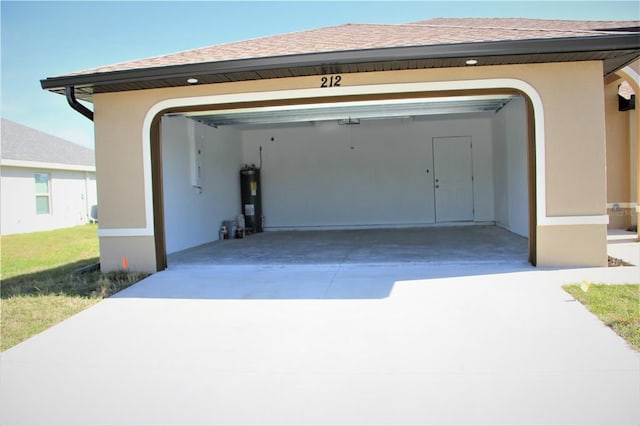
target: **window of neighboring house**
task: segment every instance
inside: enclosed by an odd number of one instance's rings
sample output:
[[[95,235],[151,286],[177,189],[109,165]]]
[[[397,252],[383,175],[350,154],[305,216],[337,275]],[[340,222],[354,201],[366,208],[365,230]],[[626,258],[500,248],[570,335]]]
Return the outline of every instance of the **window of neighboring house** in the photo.
[[[35,183],[36,214],[50,214],[51,210],[50,195],[50,175],[47,173],[34,173]]]

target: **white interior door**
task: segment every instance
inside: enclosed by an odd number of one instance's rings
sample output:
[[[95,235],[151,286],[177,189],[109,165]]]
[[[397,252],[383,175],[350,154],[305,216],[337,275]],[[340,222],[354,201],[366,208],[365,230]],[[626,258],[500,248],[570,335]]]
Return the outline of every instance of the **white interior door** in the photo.
[[[474,217],[473,202],[473,177],[471,137],[442,137],[433,139],[434,183],[436,222],[472,221]]]

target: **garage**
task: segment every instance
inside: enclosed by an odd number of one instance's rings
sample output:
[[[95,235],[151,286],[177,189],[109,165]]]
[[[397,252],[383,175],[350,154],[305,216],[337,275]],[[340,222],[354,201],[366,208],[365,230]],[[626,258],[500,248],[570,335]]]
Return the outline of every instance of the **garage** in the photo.
[[[527,239],[526,262],[547,267],[607,266],[607,206],[625,208],[630,223],[638,186],[629,181],[638,174],[629,159],[637,146],[637,114],[619,109],[618,89],[621,80],[637,84],[638,26],[632,22],[438,19],[421,22],[384,26],[369,24],[343,25],[212,46],[106,66],[41,80],[42,88],[64,95],[71,107],[94,122],[100,219],[100,266],[103,271],[121,270],[125,256],[132,270],[154,272],[166,269],[169,256],[217,241],[222,222],[236,219],[246,205],[240,198],[239,172],[246,164],[260,169],[260,188],[265,241],[282,232],[296,233],[299,238],[331,232],[373,231],[414,229],[422,231],[454,226],[489,227]],[[424,246],[433,246],[433,238],[426,236]],[[92,111],[78,101],[92,102]]]
[[[299,247],[289,255],[298,262],[334,261],[336,248],[352,242],[354,250],[377,244],[388,249],[384,258],[438,260],[448,240],[454,245],[464,245],[483,256],[484,261],[497,261],[506,247],[520,247],[510,251],[523,261],[528,261],[529,209],[527,104],[524,97],[516,93],[501,93],[331,102],[188,111],[162,115],[160,133],[165,244],[169,262],[188,263],[188,252],[201,263],[209,256],[211,263],[230,258],[228,250],[255,254],[249,258],[258,259],[264,250],[283,262],[287,248]],[[265,233],[238,241],[218,241],[220,226],[244,213],[239,172],[246,165],[255,165],[260,171],[261,216]],[[313,256],[299,256],[306,242],[315,241]],[[460,226],[479,228],[461,233]],[[437,240],[441,249],[432,251]],[[370,253],[370,261],[379,258]],[[320,250],[325,247],[326,260]]]

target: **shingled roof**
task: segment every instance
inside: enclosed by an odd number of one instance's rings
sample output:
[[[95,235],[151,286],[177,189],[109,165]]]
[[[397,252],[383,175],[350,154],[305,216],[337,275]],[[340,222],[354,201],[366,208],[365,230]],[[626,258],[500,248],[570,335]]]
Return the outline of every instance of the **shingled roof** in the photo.
[[[43,88],[63,94],[65,86],[75,86],[79,98],[90,100],[93,93],[186,85],[187,77],[197,77],[201,84],[244,80],[338,73],[463,66],[468,57],[483,57],[482,65],[597,60],[603,60],[605,76],[636,59],[640,51],[640,21],[574,21],[504,18],[438,18],[429,20],[403,24],[348,24],[277,35],[200,48],[176,53],[98,67],[42,80]]]
[[[518,29],[526,31],[575,31],[579,32],[584,31],[598,33],[623,30],[628,31],[636,27],[635,32],[640,24],[640,21],[628,20],[630,21],[609,21],[561,20],[518,18],[435,18],[433,19],[411,23],[417,25],[439,26],[453,28],[459,27],[489,29]]]
[[[0,160],[7,160],[51,164],[53,169],[58,165],[79,166],[83,169],[95,166],[95,151],[72,142],[37,130],[17,123],[2,117],[0,129],[1,138],[0,151]]]
[[[573,21],[507,18],[490,19],[482,18],[439,18],[407,24],[348,24],[277,35],[195,49],[182,52],[93,68],[70,74],[77,75],[176,65],[310,53],[413,46],[421,46],[476,42],[541,39],[612,34],[621,34],[620,28],[640,27],[640,21]],[[627,33],[635,32],[630,29]]]

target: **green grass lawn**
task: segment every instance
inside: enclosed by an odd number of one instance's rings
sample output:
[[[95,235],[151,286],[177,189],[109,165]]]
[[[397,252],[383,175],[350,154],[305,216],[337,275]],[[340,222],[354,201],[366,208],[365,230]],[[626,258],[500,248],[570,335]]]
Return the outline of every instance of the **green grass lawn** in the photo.
[[[585,283],[581,285],[566,285],[562,287],[576,299],[582,303],[601,320],[629,343],[636,350],[640,351],[640,284],[610,285]]]
[[[144,274],[118,272],[105,274],[95,271],[79,274],[72,274],[77,268],[98,263],[98,248],[97,225],[85,225],[77,227],[52,231],[12,235],[0,237],[0,277],[2,281],[0,289],[1,302],[0,309],[0,350],[3,351],[26,339],[75,314],[143,278]]]
[[[5,280],[16,276],[45,270],[67,265],[70,263],[83,262],[89,263],[97,261],[99,254],[97,235],[97,225],[92,224],[77,227],[45,232],[40,232],[25,234],[19,234],[0,237],[1,257],[0,279]]]

